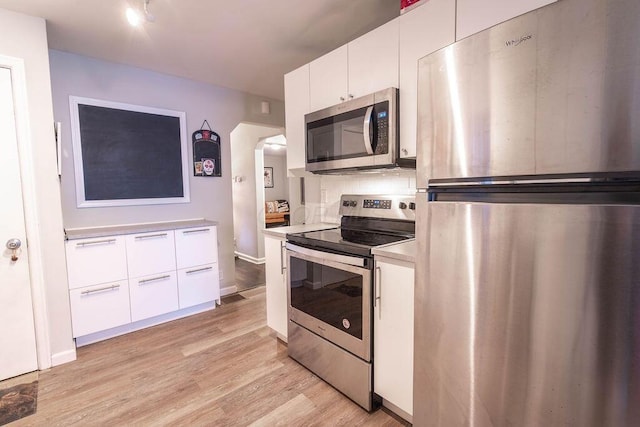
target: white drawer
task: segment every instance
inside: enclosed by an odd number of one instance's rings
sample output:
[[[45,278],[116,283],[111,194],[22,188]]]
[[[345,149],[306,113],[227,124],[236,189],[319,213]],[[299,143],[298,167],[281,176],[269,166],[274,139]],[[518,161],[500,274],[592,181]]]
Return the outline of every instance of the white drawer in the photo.
[[[169,272],[156,274],[137,278],[129,280],[129,289],[131,304],[131,317],[133,322],[178,310],[178,293],[176,275],[175,271]]]
[[[70,290],[86,286],[123,280],[127,279],[127,267],[125,241],[124,236],[111,236],[98,238],[71,240],[66,241],[65,247],[67,260],[68,281]]]
[[[198,266],[217,262],[218,253],[217,248],[217,231],[216,227],[195,227],[197,228],[179,229],[175,231],[176,256],[178,269],[194,266]]]
[[[72,316],[73,337],[78,337],[126,324],[131,322],[130,314],[128,282],[127,280],[70,290],[70,301]]]
[[[127,235],[126,240],[127,262],[129,274],[129,278],[135,278],[176,269],[176,265],[174,239],[174,231],[171,230],[155,232]]]
[[[220,297],[219,282],[218,263],[178,270],[178,281],[179,301],[180,309],[219,299]]]

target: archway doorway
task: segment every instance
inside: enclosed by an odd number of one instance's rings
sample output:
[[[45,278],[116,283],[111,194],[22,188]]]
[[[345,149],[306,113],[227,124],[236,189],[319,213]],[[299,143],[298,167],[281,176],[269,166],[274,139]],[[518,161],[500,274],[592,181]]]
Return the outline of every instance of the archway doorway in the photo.
[[[230,139],[231,145],[232,201],[234,232],[234,239],[236,259],[236,291],[259,285],[264,283],[264,243],[262,231],[265,226],[265,196],[265,191],[272,188],[281,190],[282,178],[286,184],[286,157],[283,153],[287,150],[282,149],[281,164],[272,164],[271,154],[273,149],[270,137],[280,136],[284,132],[283,128],[247,123],[241,123],[232,131]],[[273,187],[266,189],[264,176],[265,164],[265,145],[267,149],[267,163],[272,170]]]

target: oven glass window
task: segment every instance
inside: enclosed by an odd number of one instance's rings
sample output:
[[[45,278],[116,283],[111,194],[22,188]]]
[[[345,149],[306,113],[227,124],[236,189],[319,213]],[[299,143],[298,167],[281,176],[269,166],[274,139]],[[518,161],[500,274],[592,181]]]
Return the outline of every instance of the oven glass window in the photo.
[[[304,260],[291,256],[290,261],[291,291],[291,306],[317,319],[357,338],[362,339],[363,276],[353,273]]]

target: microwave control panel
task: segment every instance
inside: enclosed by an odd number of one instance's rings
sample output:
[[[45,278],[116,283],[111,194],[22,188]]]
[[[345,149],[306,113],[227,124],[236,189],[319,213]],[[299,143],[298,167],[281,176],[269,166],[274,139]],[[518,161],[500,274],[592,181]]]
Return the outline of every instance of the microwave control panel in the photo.
[[[388,153],[389,135],[389,119],[388,102],[384,102],[375,105],[374,113],[376,130],[375,135],[376,142],[375,149],[375,154],[384,154]]]

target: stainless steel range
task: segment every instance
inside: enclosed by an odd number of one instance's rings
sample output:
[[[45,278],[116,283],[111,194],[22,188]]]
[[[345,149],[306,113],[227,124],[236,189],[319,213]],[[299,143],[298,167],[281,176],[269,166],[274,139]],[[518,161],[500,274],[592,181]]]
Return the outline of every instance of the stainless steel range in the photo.
[[[333,229],[291,234],[287,234],[288,296],[289,303],[288,344],[288,354],[370,412],[380,402],[373,393],[373,367],[374,358],[372,346],[373,319],[371,314],[373,309],[373,258],[371,251],[374,247],[413,238],[415,234],[415,201],[413,196],[373,195],[343,195],[340,203],[341,227]]]

